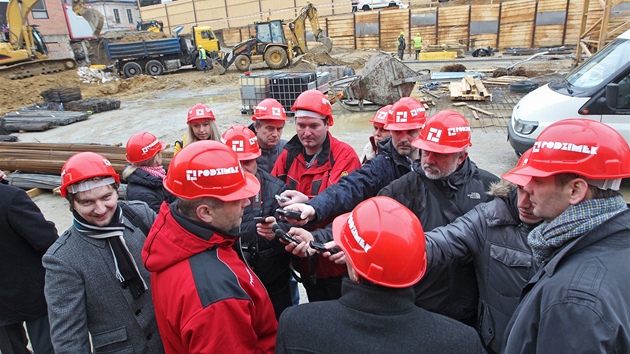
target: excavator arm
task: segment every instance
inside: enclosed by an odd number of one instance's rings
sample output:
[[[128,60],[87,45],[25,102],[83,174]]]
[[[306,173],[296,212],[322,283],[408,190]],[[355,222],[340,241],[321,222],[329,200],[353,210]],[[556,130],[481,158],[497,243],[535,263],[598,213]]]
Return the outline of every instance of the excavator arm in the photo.
[[[306,20],[308,19],[313,33],[315,36],[317,41],[324,44],[326,47],[329,53],[332,48],[332,41],[329,37],[325,37],[321,28],[320,27],[318,18],[317,9],[309,2],[302,8],[298,16],[287,24],[292,34],[294,43],[296,44],[295,49],[297,55],[304,54],[308,50],[306,44]]]
[[[104,16],[97,10],[91,8],[85,7],[84,0],[72,0],[72,8],[74,12],[78,15],[83,17],[88,23],[93,31],[93,36],[99,36],[103,27],[104,23]]]

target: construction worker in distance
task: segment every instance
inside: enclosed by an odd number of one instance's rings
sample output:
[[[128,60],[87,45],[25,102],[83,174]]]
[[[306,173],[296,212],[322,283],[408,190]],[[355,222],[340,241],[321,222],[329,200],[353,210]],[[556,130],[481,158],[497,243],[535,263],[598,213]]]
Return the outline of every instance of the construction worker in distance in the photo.
[[[400,32],[400,34],[398,38],[397,39],[397,47],[399,59],[402,61],[403,60],[404,52],[406,45],[404,34],[404,32]]]
[[[419,33],[416,33],[416,35],[413,39],[414,44],[415,56],[415,60],[418,60],[419,58],[419,54],[422,48],[422,38]]]
[[[486,193],[490,187],[491,183],[500,181],[498,177],[477,167],[468,157],[468,148],[472,145],[470,140],[471,132],[467,119],[458,112],[450,110],[442,110],[428,119],[419,136],[412,144],[422,151],[420,159],[414,162],[413,171],[393,182],[381,190],[378,194],[394,198],[414,212],[422,224],[425,232],[451,223],[477,205],[494,199]],[[416,305],[433,312],[439,313],[473,326],[477,321],[478,292],[475,271],[472,261],[468,258],[457,262],[452,262],[430,270],[416,286]]]
[[[287,141],[281,138],[283,130],[288,119],[284,107],[276,100],[272,98],[267,98],[256,105],[252,119],[254,121],[249,127],[256,135],[261,154],[257,160],[258,167],[267,172],[270,173],[275,163],[283,149]]]
[[[386,105],[377,111],[373,118],[369,122],[373,124],[373,132],[369,139],[369,141],[364,148],[360,159],[362,164],[364,164],[369,160],[373,158],[377,155],[378,151],[378,143],[387,138],[391,136],[391,132],[385,129],[384,127],[387,122],[387,117],[388,113],[392,106],[393,105]]]
[[[206,51],[201,44],[198,47],[198,52],[200,69],[202,69],[204,73],[207,72],[207,55]]]
[[[187,117],[187,121],[188,129],[181,141],[176,141],[174,145],[174,156],[184,147],[193,142],[201,140],[209,140],[220,141],[220,133],[217,125],[215,116],[210,108],[203,104],[197,103],[188,110]]]
[[[474,329],[444,316],[430,312],[415,306],[413,285],[421,279],[426,269],[425,239],[421,224],[413,213],[396,201],[387,197],[374,197],[361,202],[351,213],[338,216],[333,223],[334,242],[345,254],[348,277],[343,280],[343,292],[341,298],[335,301],[308,303],[286,309],[280,318],[276,344],[276,353],[411,353],[415,352],[438,353],[483,353],[481,343]],[[316,329],[305,336],[296,335],[295,330],[306,323]]]
[[[229,232],[240,225],[244,209],[250,204],[250,199],[260,191],[260,185],[255,176],[243,170],[235,152],[223,143],[214,141],[200,141],[185,147],[172,159],[164,183],[165,188],[178,198],[171,205],[163,204],[143,248],[142,255],[143,263],[151,273],[151,285],[156,316],[166,353],[273,353],[277,328],[273,307],[265,288],[257,276],[239,257],[233,246],[239,235]]]
[[[295,114],[296,135],[288,142],[276,162],[272,171],[272,175],[276,176],[296,193],[289,195],[287,190],[282,194],[291,198],[298,195],[302,198],[311,198],[323,192],[327,188],[341,180],[354,170],[361,167],[359,158],[355,151],[349,144],[339,141],[330,134],[329,129],[334,123],[331,105],[326,95],[317,90],[308,90],[301,93],[296,99],[292,107]],[[303,283],[310,301],[317,301],[334,299],[340,296],[342,278],[346,273],[345,267],[321,258],[312,260],[304,254],[302,254],[306,259],[294,261],[294,266],[302,275],[301,279],[307,279]],[[329,225],[331,219],[311,227],[311,231]],[[308,243],[309,240],[301,240]]]
[[[509,171],[503,178],[521,186],[530,196],[533,207],[532,213],[545,221],[529,233],[527,240],[539,269],[523,288],[519,304],[506,329],[506,337],[502,349],[502,353],[626,353],[630,351],[630,288],[628,284],[630,269],[630,211],[619,190],[622,179],[630,177],[630,148],[624,138],[615,129],[600,122],[588,119],[564,119],[550,125],[541,132],[534,143],[530,157],[525,163]]]
[[[126,159],[129,164],[123,170],[121,174],[123,180],[127,182],[127,188],[125,198],[127,200],[139,200],[144,202],[157,213],[162,203],[166,201],[168,203],[174,201],[174,196],[164,189],[163,184],[163,180],[167,174],[162,164],[162,151],[166,148],[167,144],[159,141],[153,134],[146,132],[138,132],[130,137],[126,145]]]
[[[376,196],[382,188],[411,171],[412,162],[420,158],[420,151],[411,144],[419,135],[426,121],[426,113],[423,104],[411,97],[404,97],[392,105],[387,115],[387,122],[383,128],[391,132],[391,137],[383,140],[378,144],[378,153],[376,157],[363,164],[361,168],[354,171],[334,185],[327,188],[324,192],[305,203],[296,203],[284,207],[287,209],[302,212],[302,218],[316,223],[333,218],[341,214],[349,212],[365,199]]]
[[[256,224],[255,217],[266,217],[274,215],[276,209],[280,207],[274,195],[279,195],[286,189],[286,185],[280,180],[262,169],[257,162],[261,155],[261,151],[255,133],[245,126],[241,125],[234,125],[226,130],[222,136],[222,142],[235,151],[244,171],[253,174],[260,183],[260,191],[250,199],[250,205],[245,207],[240,226],[230,231],[241,236],[235,244],[238,251],[258,276],[265,287],[273,305],[277,319],[284,309],[293,305],[290,285],[292,275],[290,268],[290,255],[285,250],[285,245],[275,237],[268,239],[257,233]],[[274,218],[269,218],[270,223]]]

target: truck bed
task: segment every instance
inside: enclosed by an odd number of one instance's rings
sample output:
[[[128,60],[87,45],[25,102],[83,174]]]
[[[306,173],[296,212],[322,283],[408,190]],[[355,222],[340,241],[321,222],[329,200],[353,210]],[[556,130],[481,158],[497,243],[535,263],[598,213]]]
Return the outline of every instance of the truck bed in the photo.
[[[129,59],[167,55],[181,53],[181,46],[178,38],[168,38],[166,39],[162,39],[145,41],[122,43],[111,43],[105,42],[105,49],[109,59],[111,60],[124,59]]]

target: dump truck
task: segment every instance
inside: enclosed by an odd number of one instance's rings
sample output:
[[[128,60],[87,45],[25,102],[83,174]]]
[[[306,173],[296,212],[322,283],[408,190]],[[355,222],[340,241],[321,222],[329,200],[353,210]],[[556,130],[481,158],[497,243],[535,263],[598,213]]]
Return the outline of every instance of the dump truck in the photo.
[[[211,28],[206,26],[192,26],[191,31],[191,39],[179,36],[183,26],[179,26],[174,31],[175,36],[171,38],[148,40],[144,40],[136,42],[104,43],[105,52],[110,60],[114,61],[118,72],[127,78],[143,74],[156,76],[175,71],[189,65],[199,70],[203,70],[199,63],[198,47],[201,46],[207,51],[208,65],[212,69],[212,62],[222,56],[219,47],[219,43]]]

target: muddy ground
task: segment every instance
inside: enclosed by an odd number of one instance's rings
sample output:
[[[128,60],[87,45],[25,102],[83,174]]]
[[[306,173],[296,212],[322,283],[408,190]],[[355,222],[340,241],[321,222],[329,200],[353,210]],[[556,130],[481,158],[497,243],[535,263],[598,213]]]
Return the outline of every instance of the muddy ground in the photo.
[[[238,80],[241,73],[232,68],[225,74],[220,76],[216,73],[204,74],[195,70],[182,70],[176,73],[157,77],[141,76],[126,80],[122,79],[101,84],[83,84],[74,72],[69,72],[13,81],[0,79],[0,112],[10,111],[42,101],[39,93],[48,88],[62,86],[80,86],[83,97],[107,97],[121,100],[121,107],[117,110],[95,114],[85,121],[40,132],[32,132],[16,134],[22,142],[124,144],[133,133],[140,131],[149,131],[161,140],[171,144],[181,138],[186,128],[186,112],[193,104],[201,102],[210,106],[216,116],[219,128],[223,131],[233,124],[249,124],[252,116],[240,114],[241,103]],[[469,155],[480,167],[496,174],[502,174],[515,165],[518,159],[506,140],[506,116],[474,122],[470,111],[462,112],[479,128],[473,128],[473,144]],[[372,131],[367,121],[372,118],[373,112],[352,113],[335,104],[333,108],[335,124],[330,131],[337,137],[353,146],[359,154]],[[317,64],[338,64],[350,66],[360,73],[365,62],[377,52],[373,51],[350,51],[335,49],[330,55],[318,52],[304,57],[293,67],[284,71],[314,71]],[[66,201],[50,193],[45,193],[34,198],[47,218],[55,222],[60,232],[71,226],[71,218]],[[569,71],[570,60],[557,60],[537,59],[526,64],[526,70],[543,81]],[[507,61],[474,60],[461,62],[470,70],[481,70],[490,71],[495,67],[506,66],[523,58],[517,57]],[[410,61],[404,62],[414,70],[428,69],[436,72],[446,64],[442,62],[432,63]],[[447,98],[439,99],[430,112],[451,107],[451,102]],[[293,124],[288,122],[283,138],[289,139],[295,132]]]

